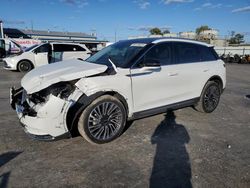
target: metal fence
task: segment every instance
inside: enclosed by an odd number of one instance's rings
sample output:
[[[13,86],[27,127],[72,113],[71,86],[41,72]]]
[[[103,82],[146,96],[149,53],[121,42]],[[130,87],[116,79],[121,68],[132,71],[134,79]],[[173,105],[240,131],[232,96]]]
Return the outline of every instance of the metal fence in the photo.
[[[250,55],[250,46],[245,46],[247,47],[216,47],[214,48],[215,50],[220,56],[224,54],[226,55],[231,54],[229,55],[233,55],[237,54],[241,56],[248,55]]]

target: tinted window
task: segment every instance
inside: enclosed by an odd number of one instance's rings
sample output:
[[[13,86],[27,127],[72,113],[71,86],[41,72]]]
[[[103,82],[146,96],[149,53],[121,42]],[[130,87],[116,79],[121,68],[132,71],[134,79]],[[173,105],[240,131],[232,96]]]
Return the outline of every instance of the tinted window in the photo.
[[[42,45],[34,50],[36,51],[34,52],[39,53],[44,53],[49,52],[50,48],[51,48],[50,44],[44,44]]]
[[[64,44],[54,44],[54,51],[57,52],[66,52],[81,51],[86,51],[85,49],[80,46],[76,45]]]
[[[215,53],[212,47],[200,46],[199,49],[201,54],[202,60],[203,61],[213,61],[217,60],[216,54]]]
[[[172,63],[171,56],[171,47],[170,43],[161,43],[163,44],[159,44],[151,48],[147,53],[144,58],[144,59],[148,59],[157,60],[162,65],[168,65]]]
[[[199,62],[201,61],[201,57],[199,51],[199,45],[194,44],[190,43],[188,43],[176,42],[175,44],[174,42],[175,58],[177,63],[188,63]]]
[[[75,48],[75,51],[86,51],[83,47],[76,45],[73,47],[73,51]]]

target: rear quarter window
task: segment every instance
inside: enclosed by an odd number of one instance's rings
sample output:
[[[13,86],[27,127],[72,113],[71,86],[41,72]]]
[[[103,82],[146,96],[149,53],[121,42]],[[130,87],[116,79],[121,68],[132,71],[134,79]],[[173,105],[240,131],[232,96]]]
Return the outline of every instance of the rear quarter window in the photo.
[[[204,61],[214,61],[218,59],[218,55],[217,54],[213,48],[213,47],[200,46],[199,51],[200,49],[201,56],[201,60]]]

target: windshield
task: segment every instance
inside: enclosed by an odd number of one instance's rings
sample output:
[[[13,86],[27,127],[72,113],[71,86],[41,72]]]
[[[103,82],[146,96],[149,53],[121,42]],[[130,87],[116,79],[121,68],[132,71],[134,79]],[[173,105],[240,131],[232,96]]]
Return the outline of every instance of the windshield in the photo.
[[[107,47],[97,53],[86,60],[87,61],[93,63],[106,65],[110,66],[109,58],[117,67],[122,67],[124,68],[129,60],[130,60],[142,50],[147,44],[145,43],[137,43],[133,41],[128,41],[121,41]]]
[[[30,51],[39,45],[36,45],[38,44],[34,45],[33,45],[29,47],[24,50],[26,52]]]

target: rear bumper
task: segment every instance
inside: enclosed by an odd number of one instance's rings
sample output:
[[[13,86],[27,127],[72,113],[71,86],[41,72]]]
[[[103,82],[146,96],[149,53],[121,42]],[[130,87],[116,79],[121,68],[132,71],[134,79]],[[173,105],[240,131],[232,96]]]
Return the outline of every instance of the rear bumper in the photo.
[[[11,87],[10,92],[10,104],[13,109],[15,109],[20,122],[25,132],[33,139],[45,141],[49,141],[56,140],[64,138],[69,138],[71,136],[67,128],[65,119],[66,109],[67,102],[54,96],[49,96],[49,99],[42,105],[38,108],[30,107],[26,100],[26,96],[25,91],[23,88],[16,89]]]

